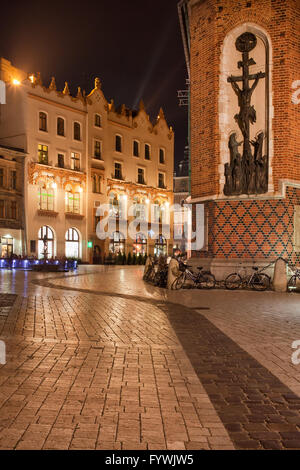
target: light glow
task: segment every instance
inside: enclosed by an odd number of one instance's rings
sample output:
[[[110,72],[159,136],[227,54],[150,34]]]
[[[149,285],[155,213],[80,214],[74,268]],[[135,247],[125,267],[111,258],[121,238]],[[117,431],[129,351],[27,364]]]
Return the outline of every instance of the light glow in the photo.
[[[17,79],[15,77],[12,81],[13,84],[17,86],[18,86],[22,83]]]

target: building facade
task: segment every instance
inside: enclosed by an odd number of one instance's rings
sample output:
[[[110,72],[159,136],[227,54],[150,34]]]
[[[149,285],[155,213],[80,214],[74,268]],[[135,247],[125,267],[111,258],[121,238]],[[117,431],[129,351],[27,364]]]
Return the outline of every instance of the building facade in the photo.
[[[205,241],[203,249],[193,253],[217,268],[228,266],[232,272],[232,264],[254,262],[264,265],[278,257],[284,257],[294,263],[299,261],[299,237],[300,173],[299,150],[300,109],[297,91],[299,87],[300,53],[300,4],[298,0],[242,0],[236,1],[190,0],[181,2],[187,7],[189,40],[185,48],[189,50],[189,65],[191,80],[191,201],[194,205],[203,204],[205,208]]]
[[[7,258],[11,257],[13,253],[19,256],[23,254],[25,246],[25,234],[24,230],[25,226],[24,211],[24,167],[26,155],[21,149],[0,145],[0,258]]]
[[[42,257],[43,241],[46,237],[48,244],[48,257],[78,258],[86,262],[100,262],[111,253],[148,253],[169,252],[172,248],[172,241],[162,236],[162,215],[173,202],[172,182],[174,145],[174,134],[167,124],[161,109],[155,123],[151,122],[142,103],[137,111],[128,110],[125,106],[115,110],[114,102],[108,103],[102,91],[100,80],[96,77],[94,89],[86,96],[79,87],[76,97],[71,96],[67,81],[63,90],[58,92],[54,77],[48,86],[43,85],[39,74],[28,74],[13,67],[9,61],[0,59],[1,78],[6,84],[6,104],[2,106],[0,129],[0,142],[22,148],[27,155],[24,171],[25,189],[24,193],[26,234],[24,251],[27,255]],[[138,233],[135,239],[128,238],[126,234],[131,215],[124,226],[128,209],[132,204],[143,213],[143,219],[150,218],[151,207],[156,205],[159,212],[157,238],[152,239],[150,222],[144,229],[147,233]],[[110,217],[115,223],[115,229],[103,239],[98,238],[96,229],[104,216],[98,215],[99,207],[108,203]]]

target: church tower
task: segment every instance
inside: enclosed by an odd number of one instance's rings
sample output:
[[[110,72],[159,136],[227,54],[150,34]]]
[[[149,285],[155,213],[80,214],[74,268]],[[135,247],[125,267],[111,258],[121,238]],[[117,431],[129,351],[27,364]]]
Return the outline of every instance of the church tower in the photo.
[[[293,262],[300,261],[300,34],[300,0],[190,0],[185,3],[188,9],[191,121],[191,201],[193,205],[204,204],[205,241],[202,249],[194,252],[194,256],[205,258],[218,272],[237,262],[265,264],[281,256]]]

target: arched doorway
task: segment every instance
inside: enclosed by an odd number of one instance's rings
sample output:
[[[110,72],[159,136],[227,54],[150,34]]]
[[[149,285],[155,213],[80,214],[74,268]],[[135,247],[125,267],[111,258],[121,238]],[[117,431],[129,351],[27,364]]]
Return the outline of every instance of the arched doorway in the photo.
[[[45,257],[49,259],[53,257],[54,255],[54,231],[48,226],[43,226],[39,229],[38,236],[38,258],[41,259]]]
[[[78,259],[80,255],[80,241],[79,232],[74,228],[69,228],[66,233],[65,238],[65,253],[67,258],[74,258]]]

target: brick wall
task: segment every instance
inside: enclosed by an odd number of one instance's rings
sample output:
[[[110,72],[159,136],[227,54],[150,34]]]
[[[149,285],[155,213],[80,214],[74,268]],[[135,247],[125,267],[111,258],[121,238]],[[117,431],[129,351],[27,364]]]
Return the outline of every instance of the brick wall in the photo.
[[[282,199],[248,200],[208,201],[205,205],[205,215],[208,228],[207,250],[203,250],[198,253],[199,257],[228,259],[237,258],[254,258],[258,259],[265,258],[275,259],[281,256],[294,263],[300,261],[300,253],[294,252],[294,205],[300,205],[300,190],[288,187],[286,191],[286,198]]]
[[[211,196],[220,193],[218,167],[220,161],[218,109],[219,76],[221,47],[225,37],[233,28],[246,22],[252,22],[266,30],[271,37],[273,52],[273,74],[272,78],[274,117],[273,121],[274,147],[273,168],[274,188],[277,192],[279,179],[300,180],[300,151],[299,147],[300,117],[300,105],[296,106],[291,102],[293,81],[300,79],[300,0],[206,0],[197,2],[191,1],[191,15],[190,22],[191,44],[191,193],[193,198]]]

